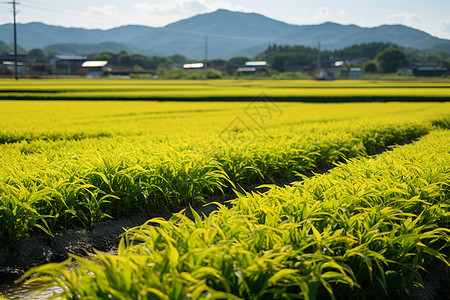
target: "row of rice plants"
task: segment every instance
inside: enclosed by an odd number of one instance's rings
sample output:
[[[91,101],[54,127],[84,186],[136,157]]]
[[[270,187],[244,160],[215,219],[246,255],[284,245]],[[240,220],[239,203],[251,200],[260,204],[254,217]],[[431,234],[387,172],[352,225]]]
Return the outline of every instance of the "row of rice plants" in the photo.
[[[21,145],[5,145],[0,153],[2,168],[0,172],[0,239],[2,243],[13,241],[44,232],[49,233],[81,226],[87,227],[105,218],[118,218],[142,211],[148,212],[177,205],[189,205],[237,185],[243,186],[291,178],[297,173],[306,173],[317,168],[326,167],[344,157],[354,157],[361,154],[369,153],[392,144],[412,140],[429,132],[434,127],[428,122],[394,121],[382,118],[373,120],[346,121],[268,128],[266,132],[248,144],[237,142],[242,138],[245,143],[250,132],[245,132],[232,144],[217,137],[201,138],[183,143],[148,142],[147,136],[129,139],[90,139],[79,141],[42,142],[43,148],[29,155],[23,155]],[[50,145],[58,145],[55,149]]]
[[[89,100],[166,100],[213,101],[249,101],[254,99],[255,93],[262,91],[253,89],[249,90],[230,90],[179,90],[149,91],[138,91],[134,90],[126,91],[99,91],[48,93],[8,92],[0,93],[0,100],[80,100],[84,99]],[[416,89],[406,88],[399,88],[381,89],[375,90],[363,88],[335,89],[331,88],[327,89],[319,88],[297,89],[299,88],[282,90],[265,88],[261,90],[275,101],[304,101],[313,102],[317,101],[330,102],[338,102],[373,101],[377,100],[390,101],[448,101],[450,94],[447,89],[425,88]]]
[[[131,81],[115,80],[43,80],[36,84],[36,82],[25,80],[18,82],[3,79],[0,83],[1,90],[0,99],[38,99],[42,100],[57,99],[158,99],[168,98],[173,99],[199,99],[203,98],[216,99],[227,99],[252,98],[259,93],[263,92],[276,99],[291,98],[304,99],[313,98],[334,98],[334,101],[347,101],[353,97],[361,98],[372,97],[391,99],[398,97],[406,99],[408,97],[428,99],[432,98],[441,99],[448,99],[450,95],[447,89],[450,85],[448,81],[434,82],[414,82],[402,81],[396,82],[350,81],[321,82],[313,81],[235,80],[185,81],[135,80]]]
[[[323,175],[318,175],[284,188],[274,187],[266,194],[240,195],[231,208],[220,205],[220,209],[203,218],[194,212],[194,220],[190,220],[180,212],[167,221],[157,218],[144,225],[128,231],[120,243],[118,255],[97,254],[94,261],[73,257],[64,263],[43,265],[30,271],[23,278],[35,274],[33,280],[61,287],[59,296],[63,299],[309,299],[380,299],[400,297],[408,294],[413,283],[421,284],[420,276],[436,259],[449,266],[448,257],[450,242],[449,227],[450,209],[450,130],[434,132],[413,144],[400,147],[376,157],[353,159]],[[73,268],[73,260],[77,262],[78,268]]]
[[[37,150],[33,141],[40,140],[52,141],[65,140],[79,140],[83,139],[139,135],[154,140],[185,140],[202,136],[208,137],[223,132],[237,116],[246,124],[244,129],[258,130],[286,125],[297,125],[315,122],[325,122],[354,119],[387,117],[398,120],[428,120],[441,119],[450,113],[450,103],[366,103],[332,104],[280,103],[275,105],[269,100],[265,103],[252,103],[220,102],[208,103],[172,102],[70,101],[0,101],[0,144],[22,142],[24,152],[31,152]],[[245,112],[269,115],[269,109],[276,109],[278,113],[272,113],[272,117],[264,118],[264,124],[254,122]]]

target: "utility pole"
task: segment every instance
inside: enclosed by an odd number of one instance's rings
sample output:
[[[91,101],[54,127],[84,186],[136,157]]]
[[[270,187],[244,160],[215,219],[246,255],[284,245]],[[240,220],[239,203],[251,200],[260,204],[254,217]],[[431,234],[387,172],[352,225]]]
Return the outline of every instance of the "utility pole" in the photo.
[[[208,65],[208,38],[209,37],[205,36],[205,54],[204,63],[205,79],[209,78],[208,77],[207,73]]]
[[[14,65],[15,75],[15,79],[18,80],[18,63],[17,44],[17,38],[16,13],[16,4],[20,4],[15,2],[17,1],[16,0],[12,0],[12,2],[8,2],[13,5],[13,22],[14,40]]]
[[[318,42],[318,54],[317,67],[320,73],[321,65],[321,45],[319,40]]]

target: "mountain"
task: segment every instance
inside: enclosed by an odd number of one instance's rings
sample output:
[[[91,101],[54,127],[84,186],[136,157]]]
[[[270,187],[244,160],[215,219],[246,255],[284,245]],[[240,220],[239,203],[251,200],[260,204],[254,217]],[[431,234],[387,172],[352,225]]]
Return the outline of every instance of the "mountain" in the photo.
[[[26,49],[36,48],[59,49],[76,54],[87,54],[104,50],[137,52],[149,55],[163,55],[182,54],[191,58],[203,58],[205,54],[205,45],[207,36],[208,58],[226,58],[236,55],[254,56],[271,44],[316,46],[319,40],[323,49],[335,50],[355,44],[374,42],[390,42],[406,47],[412,47],[420,50],[435,51],[450,51],[450,40],[440,39],[420,30],[401,25],[386,25],[370,28],[366,28],[353,25],[343,25],[330,22],[317,25],[294,25],[272,19],[259,14],[236,12],[221,9],[211,13],[202,14],[158,28],[136,25],[123,26],[107,30],[76,28],[68,28],[37,23],[18,24],[18,43]],[[0,25],[0,41],[11,43],[12,29],[11,24]]]
[[[107,30],[76,28],[69,28],[58,26],[48,25],[37,22],[31,22],[33,23],[19,24],[17,26],[18,43],[26,49],[39,48],[44,48],[50,45],[71,43],[76,44],[91,44],[107,42],[122,43],[128,43],[129,39],[140,35],[144,35],[152,31],[152,27],[133,25],[124,26]],[[9,43],[12,41],[12,24],[0,25],[0,40]],[[130,48],[134,47],[130,44]]]
[[[227,57],[235,52],[258,45],[267,45],[274,41],[278,35],[279,36],[295,30],[296,26],[271,19],[255,13],[245,13],[233,12],[226,10],[218,10],[212,13],[203,14],[173,23],[145,35],[130,40],[131,43],[142,48],[148,47],[157,53],[175,54],[180,53],[189,57],[198,58],[204,57],[205,37],[208,37],[208,51],[212,57]]]
[[[277,41],[280,44],[288,44],[294,40],[300,41],[296,43],[306,46],[316,46],[319,40],[323,49],[331,50],[340,49],[356,44],[375,42],[384,42],[397,44],[401,46],[414,48],[422,50],[436,44],[446,41],[432,36],[429,34],[419,30],[402,25],[386,25],[370,28],[366,28],[353,25],[343,25],[329,22],[318,25],[314,25],[298,26],[298,28],[294,33],[290,33],[283,36]]]
[[[106,42],[101,42],[103,43],[87,44],[63,43],[50,45],[43,48],[44,52],[56,52],[63,55],[69,55],[78,54],[82,55],[102,52],[107,51],[115,52],[116,53],[122,51],[127,51],[128,53],[139,52],[143,51],[134,51],[137,49],[131,49],[128,45],[124,43]]]

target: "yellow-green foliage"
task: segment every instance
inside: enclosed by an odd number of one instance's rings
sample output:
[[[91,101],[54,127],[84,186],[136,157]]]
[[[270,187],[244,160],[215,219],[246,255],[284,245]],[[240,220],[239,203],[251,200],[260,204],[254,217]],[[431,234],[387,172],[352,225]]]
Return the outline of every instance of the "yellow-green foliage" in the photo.
[[[33,280],[44,281],[62,287],[60,298],[69,299],[335,299],[357,299],[392,298],[405,296],[415,280],[420,282],[419,271],[426,269],[431,261],[440,260],[448,266],[450,201],[449,193],[450,177],[450,131],[434,131],[417,143],[400,147],[375,157],[355,159],[340,164],[327,174],[313,177],[284,188],[274,187],[266,194],[239,195],[230,209],[220,205],[220,209],[203,219],[196,213],[192,221],[180,213],[176,214],[168,221],[157,219],[127,232],[119,247],[118,255],[98,254],[93,261],[75,257],[62,264],[45,265],[32,270],[25,275],[38,274]],[[73,259],[79,267],[73,267]]]
[[[432,82],[402,81],[358,81],[354,80],[322,82],[309,80],[288,80],[284,81],[272,80],[211,80],[207,81],[165,80],[114,80],[110,79],[78,80],[69,79],[67,80],[21,80],[17,82],[12,80],[0,80],[0,99],[37,99],[42,100],[57,99],[71,99],[75,100],[92,99],[110,100],[115,99],[141,99],[145,100],[160,99],[199,99],[250,100],[262,92],[276,100],[290,99],[305,100],[324,99],[324,101],[341,101],[346,102],[354,100],[369,101],[375,99],[390,100],[398,98],[403,100],[414,99],[450,99],[450,81]]]
[[[37,102],[7,101],[0,103],[0,163],[0,243],[9,242],[42,232],[49,233],[81,226],[86,227],[105,218],[126,216],[141,211],[147,211],[204,201],[208,197],[219,194],[225,189],[229,191],[236,184],[243,186],[292,178],[296,174],[327,167],[340,159],[374,152],[396,143],[412,140],[433,130],[435,124],[445,127],[448,122],[449,103],[302,104],[298,103],[279,103],[277,111],[283,113],[255,120],[244,113],[250,104],[238,103],[81,102]],[[250,108],[268,114],[262,109],[269,103],[252,103]],[[238,127],[229,126],[237,117],[242,121]]]

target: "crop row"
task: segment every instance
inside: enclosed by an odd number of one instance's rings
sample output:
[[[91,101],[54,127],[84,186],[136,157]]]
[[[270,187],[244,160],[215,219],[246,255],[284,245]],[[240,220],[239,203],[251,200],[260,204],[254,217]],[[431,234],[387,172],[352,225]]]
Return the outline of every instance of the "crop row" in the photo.
[[[61,264],[48,264],[32,270],[26,275],[38,274],[33,280],[42,281],[62,288],[59,297],[71,299],[157,299],[368,299],[401,297],[410,293],[413,282],[420,283],[423,271],[438,260],[448,266],[450,201],[450,131],[434,131],[415,144],[399,147],[376,157],[353,159],[323,175],[318,175],[284,188],[274,187],[266,194],[241,195],[233,201],[231,209],[218,204],[221,209],[204,218],[195,213],[193,221],[179,212],[168,221],[157,218],[144,225],[128,231],[120,243],[118,255],[97,254],[93,261],[75,257]],[[73,259],[78,267],[74,268]]]
[[[325,122],[384,117],[388,119],[402,120],[438,120],[448,117],[450,109],[450,103],[366,103],[332,104],[280,103],[275,104],[263,96],[266,102],[241,103],[211,103],[167,102],[57,101],[0,101],[0,144],[22,142],[24,148],[33,148],[30,142],[41,140],[54,141],[114,137],[145,136],[150,140],[165,140],[169,139],[178,141],[221,134],[228,128],[239,126],[238,130],[251,130],[256,131],[274,127],[298,125],[316,122]],[[238,117],[241,122],[230,123]]]
[[[370,120],[365,119],[323,123],[314,123],[268,128],[257,136],[250,130],[237,133],[232,140],[215,136],[179,141],[149,141],[147,135],[141,136],[54,142],[36,141],[30,144],[21,143],[2,146],[0,153],[2,168],[0,172],[0,239],[2,243],[13,241],[44,232],[50,235],[54,232],[76,227],[88,227],[94,223],[109,217],[119,218],[141,211],[149,212],[178,205],[187,205],[203,201],[208,197],[216,195],[237,185],[244,186],[291,178],[298,173],[304,174],[316,169],[324,168],[341,159],[374,152],[387,146],[417,138],[427,133],[434,128],[429,121],[401,121],[379,118]]]
[[[121,80],[93,80],[89,81],[71,80],[44,80],[38,83],[26,80],[18,82],[6,81],[0,81],[0,100],[80,100],[85,99],[89,100],[138,99],[146,100],[163,99],[175,99],[204,100],[208,99],[229,100],[250,100],[262,92],[276,100],[300,100],[305,101],[311,99],[335,102],[361,100],[370,101],[370,98],[383,99],[390,101],[394,99],[413,100],[446,99],[450,98],[449,88],[450,84],[446,81],[438,82],[410,82],[406,81],[392,82],[350,81],[328,82],[307,81],[239,80],[197,81],[170,81],[148,80],[125,81]]]

